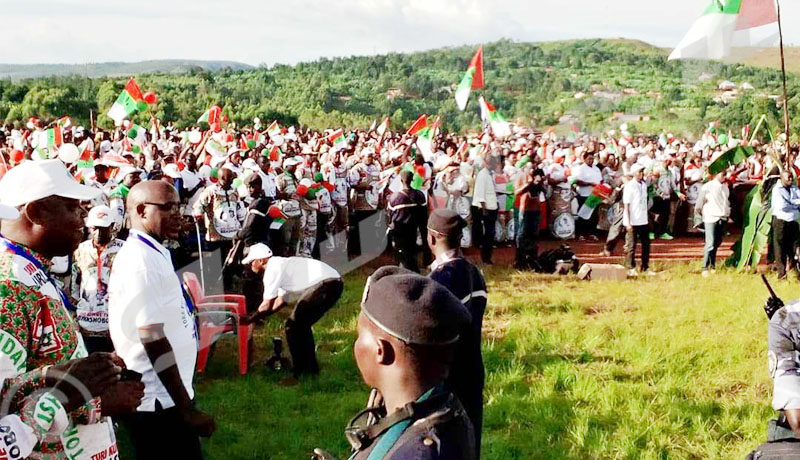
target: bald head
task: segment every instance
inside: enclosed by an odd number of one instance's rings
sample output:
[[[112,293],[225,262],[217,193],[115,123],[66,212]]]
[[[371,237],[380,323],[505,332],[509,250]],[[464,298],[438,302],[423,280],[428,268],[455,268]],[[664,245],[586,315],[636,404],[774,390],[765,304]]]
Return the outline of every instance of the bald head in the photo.
[[[178,194],[173,186],[163,181],[151,180],[139,183],[132,188],[127,197],[127,209],[131,223],[131,228],[147,233],[159,240],[172,239],[177,238],[180,228],[180,202]]]

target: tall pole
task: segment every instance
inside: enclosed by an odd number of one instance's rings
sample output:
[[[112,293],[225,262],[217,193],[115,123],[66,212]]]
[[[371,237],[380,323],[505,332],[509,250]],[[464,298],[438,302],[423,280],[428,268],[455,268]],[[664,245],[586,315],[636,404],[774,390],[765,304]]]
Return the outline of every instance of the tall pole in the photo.
[[[783,100],[786,144],[786,161],[789,161],[790,143],[789,137],[790,133],[790,124],[789,105],[787,89],[785,63],[783,39],[781,19],[781,12],[779,0],[776,0],[778,25],[779,30],[780,50],[782,76],[783,92]]]

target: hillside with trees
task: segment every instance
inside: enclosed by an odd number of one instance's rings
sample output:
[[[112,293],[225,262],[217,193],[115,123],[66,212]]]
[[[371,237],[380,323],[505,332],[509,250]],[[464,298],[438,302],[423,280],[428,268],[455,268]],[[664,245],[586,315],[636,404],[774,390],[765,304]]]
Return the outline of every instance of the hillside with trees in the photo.
[[[475,130],[481,127],[476,96],[483,95],[508,119],[565,132],[575,125],[582,131],[595,132],[618,128],[624,121],[637,132],[657,133],[663,130],[697,137],[708,123],[719,119],[723,128],[737,131],[766,113],[772,131],[782,131],[783,119],[780,103],[780,73],[775,69],[709,62],[666,61],[666,51],[641,42],[625,40],[588,40],[539,43],[518,43],[504,40],[484,45],[485,89],[475,91],[465,112],[458,111],[452,95],[476,46],[465,46],[414,53],[328,59],[291,66],[283,65],[247,70],[222,69],[215,72],[194,68],[183,74],[151,73],[135,77],[143,91],[154,90],[161,99],[153,114],[178,126],[191,125],[209,105],[218,104],[232,121],[249,124],[255,116],[265,121],[277,119],[284,124],[302,124],[314,128],[368,126],[388,114],[394,127],[405,127],[422,112],[441,117],[444,130],[455,131]],[[87,125],[91,111],[100,126],[109,127],[113,124],[105,114],[124,85],[126,78],[94,78],[68,76],[18,80],[0,80],[0,119],[17,124],[29,117],[52,118],[67,114]],[[800,128],[800,81],[794,73],[789,76],[789,97],[794,129]],[[139,114],[139,123],[148,123],[148,114]]]

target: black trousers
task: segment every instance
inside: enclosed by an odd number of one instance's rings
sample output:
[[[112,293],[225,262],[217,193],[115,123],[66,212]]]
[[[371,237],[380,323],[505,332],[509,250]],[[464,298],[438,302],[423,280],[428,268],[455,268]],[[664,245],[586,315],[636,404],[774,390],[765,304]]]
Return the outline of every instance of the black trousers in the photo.
[[[472,227],[473,241],[473,245],[481,247],[481,258],[484,263],[492,263],[492,255],[495,236],[495,230],[498,213],[498,210],[488,210],[485,212],[480,208],[472,206],[473,223]]]
[[[416,241],[416,236],[417,228],[412,225],[398,225],[392,231],[392,238],[394,242],[394,251],[396,262],[402,267],[415,272],[419,273],[418,252]]]
[[[798,245],[798,240],[800,237],[800,227],[796,221],[789,222],[773,217],[772,222],[773,248],[776,263],[777,263],[780,277],[786,275],[787,267],[798,272],[798,267],[794,262],[795,252]]]
[[[653,197],[653,205],[650,211],[654,214],[653,231],[656,237],[658,237],[668,232],[669,227],[670,207],[670,200],[659,197]]]
[[[288,346],[292,359],[295,375],[306,374],[319,374],[319,368],[315,352],[315,345],[311,327],[339,300],[343,291],[343,281],[338,278],[325,280],[307,289],[302,295],[285,324],[285,330]]]
[[[135,454],[137,460],[172,460],[176,459],[197,460],[202,459],[200,438],[183,420],[176,408],[163,409],[156,401],[156,412],[138,412],[133,416],[123,421],[128,429]]]
[[[631,269],[636,267],[635,260],[636,247],[637,243],[641,243],[642,248],[641,259],[641,271],[647,271],[649,267],[650,244],[649,229],[649,225],[642,225],[640,226],[634,226],[630,229],[626,229],[625,244],[625,258],[626,266]]]
[[[249,266],[244,266],[242,273],[242,292],[245,297],[247,312],[252,313],[257,310],[262,300],[264,287],[263,286],[263,279],[260,275],[253,272]]]

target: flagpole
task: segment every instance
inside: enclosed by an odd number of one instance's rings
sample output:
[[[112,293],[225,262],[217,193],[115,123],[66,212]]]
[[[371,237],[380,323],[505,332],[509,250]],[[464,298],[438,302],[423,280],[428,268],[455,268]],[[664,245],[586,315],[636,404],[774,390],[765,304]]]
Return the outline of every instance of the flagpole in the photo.
[[[783,39],[781,17],[780,1],[776,0],[780,47],[781,67],[782,73],[783,95],[784,116],[786,143],[786,160],[787,162],[790,151],[790,124],[789,105],[787,88],[786,77],[785,61]]]

